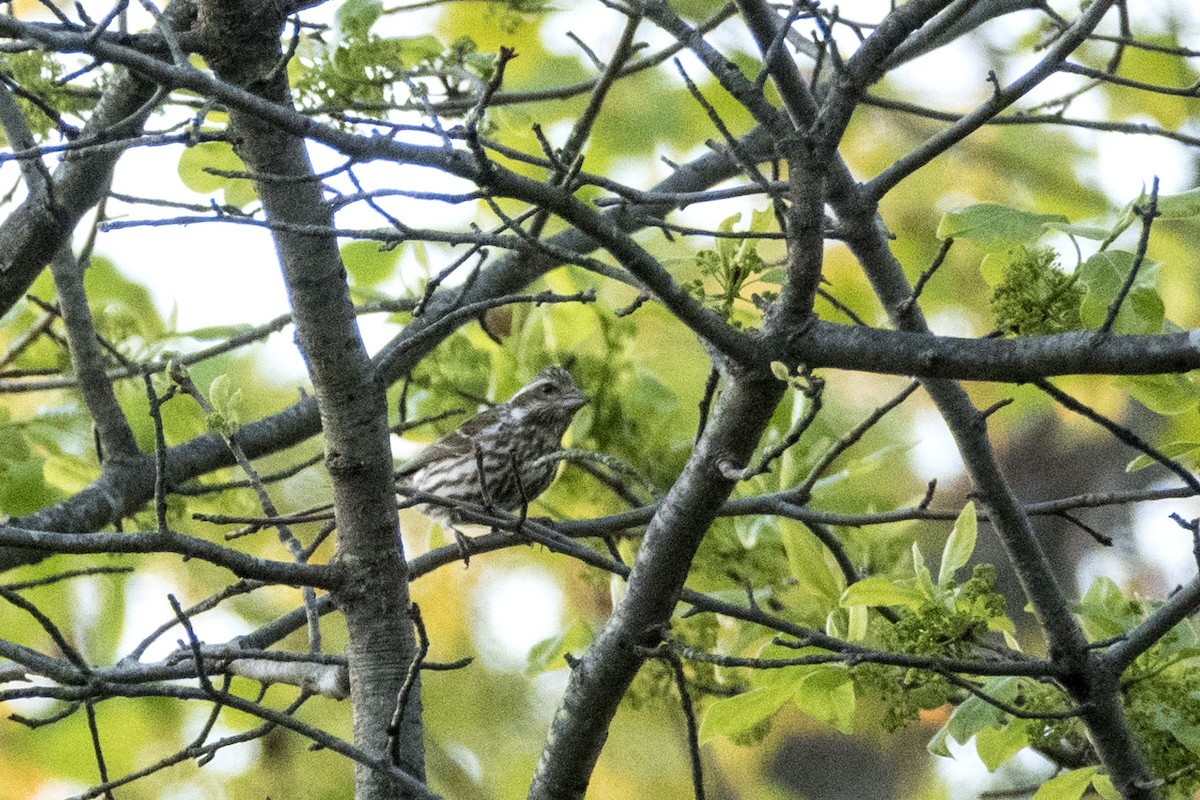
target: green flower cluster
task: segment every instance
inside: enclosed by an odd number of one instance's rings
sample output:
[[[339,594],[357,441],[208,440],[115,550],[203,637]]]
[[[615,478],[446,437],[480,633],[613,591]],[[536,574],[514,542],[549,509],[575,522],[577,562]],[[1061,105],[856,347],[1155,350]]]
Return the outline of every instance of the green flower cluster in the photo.
[[[1064,273],[1057,267],[1057,254],[1053,249],[1023,247],[1005,267],[1002,282],[994,290],[991,303],[998,327],[1006,332],[1024,336],[1053,334],[1082,328],[1080,306],[1084,293],[1083,288],[1076,283],[1075,276]]]
[[[988,631],[988,621],[1005,615],[1005,598],[995,590],[996,572],[992,564],[978,564],[973,569],[972,576],[953,591],[953,604],[931,599],[914,611],[906,613],[893,625],[877,627],[875,645],[888,651],[948,658],[966,658],[972,655],[977,640]],[[856,686],[880,698],[885,706],[881,725],[890,732],[917,720],[920,711],[938,708],[962,692],[940,675],[931,671],[873,664],[858,666],[853,672]]]

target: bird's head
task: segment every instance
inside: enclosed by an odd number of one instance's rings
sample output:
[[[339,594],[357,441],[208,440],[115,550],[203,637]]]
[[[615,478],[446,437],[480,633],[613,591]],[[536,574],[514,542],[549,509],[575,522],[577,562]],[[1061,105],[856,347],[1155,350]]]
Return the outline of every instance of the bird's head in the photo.
[[[517,392],[507,403],[511,410],[518,413],[523,412],[531,418],[549,423],[560,420],[564,430],[579,409],[591,400],[578,387],[569,372],[561,367],[553,366],[541,370],[530,383]]]

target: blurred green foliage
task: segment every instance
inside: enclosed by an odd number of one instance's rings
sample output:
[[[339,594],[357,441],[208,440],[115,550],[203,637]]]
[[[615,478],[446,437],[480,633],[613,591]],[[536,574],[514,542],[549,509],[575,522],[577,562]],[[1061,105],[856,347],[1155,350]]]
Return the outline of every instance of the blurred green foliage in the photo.
[[[948,236],[958,241],[920,298],[926,316],[969,336],[999,328],[1022,337],[1100,326],[1134,265],[1142,192],[1109,199],[1098,187],[1095,141],[1056,128],[988,127],[883,197],[880,210],[896,254],[912,278],[927,268]],[[471,323],[449,337],[402,383],[387,388],[393,422],[415,422],[457,408],[461,413],[404,432],[410,444],[427,443],[488,403],[503,401],[547,364],[566,364],[593,402],[577,416],[566,444],[618,458],[636,475],[627,488],[647,502],[669,489],[692,451],[711,362],[699,341],[653,301],[622,317],[635,293],[575,266],[552,271],[533,289],[597,290],[598,303],[512,307],[485,330]],[[428,673],[423,686],[430,775],[450,798],[523,797],[565,676],[565,655],[580,653],[609,614],[620,583],[534,548],[516,548],[425,576],[415,583],[438,661],[485,653],[463,672]],[[810,529],[790,518],[721,518],[707,531],[688,586],[734,602],[753,602],[796,623],[877,648],[916,655],[966,655],[976,639],[1029,649],[1020,603],[1000,595],[994,567],[967,563],[983,531],[965,513],[958,525],[912,522],[831,529],[865,579],[852,583]],[[772,747],[816,731],[868,738],[908,725],[939,754],[971,741],[987,769],[998,769],[1022,749],[1082,743],[1076,722],[1017,719],[931,672],[865,664],[825,664],[758,671],[685,660],[709,767],[741,797],[785,797],[772,767]],[[595,66],[558,32],[576,8],[538,2],[449,4],[429,28],[399,36],[377,0],[348,0],[339,6],[333,30],[304,32],[289,70],[299,105],[309,112],[338,109],[382,121],[390,104],[464,102],[491,77],[500,46],[517,49],[501,92],[547,90],[595,77]],[[172,619],[166,592],[194,604],[225,584],[222,571],[170,556],[98,559],[101,566],[137,566],[136,574],[100,574],[30,590],[30,596],[88,658],[101,664],[120,657],[153,627]],[[668,62],[617,82],[584,152],[586,172],[610,174],[644,190],[670,172],[659,157],[685,163],[721,137]],[[89,421],[73,389],[0,396],[0,512],[19,517],[76,493],[99,474]],[[346,798],[351,771],[346,761],[279,730],[200,769],[184,764],[122,789],[125,798],[173,797],[185,784],[207,797]],[[636,681],[593,780],[594,797],[692,797],[675,678],[652,660]],[[636,235],[695,296],[742,328],[755,327],[782,278],[783,246],[751,237],[663,236],[650,230]],[[1196,632],[1185,622],[1133,665],[1125,701],[1155,774],[1177,774],[1200,757]],[[924,466],[913,450],[928,402],[919,395],[885,418],[814,481],[811,508],[844,512],[887,510],[917,503],[925,492]],[[1192,193],[1161,196],[1150,251],[1116,320],[1117,334],[1196,328],[1200,317],[1193,253],[1199,225]],[[86,281],[99,334],[130,361],[166,358],[249,326],[180,330],[148,287],[123,275],[116,250],[92,260]],[[295,386],[271,376],[259,347],[193,364],[189,372],[222,413],[215,422],[184,396],[163,406],[164,433],[170,446],[261,418],[296,400]],[[823,413],[772,470],[739,486],[741,496],[784,491],[801,483],[840,437],[900,389],[901,379],[827,372]],[[1074,380],[1071,390],[1119,417],[1149,410],[1163,448],[1193,467],[1200,442],[1200,392],[1193,375]],[[65,722],[28,731],[0,725],[0,777],[0,799],[25,797],[30,784],[86,786],[97,781],[86,723],[78,709]],[[209,708],[146,698],[99,704],[110,774],[121,774],[187,745]],[[519,665],[487,657],[477,627],[495,579],[532,564],[549,576],[553,590],[502,610],[511,617],[546,603],[561,617]],[[416,299],[429,278],[461,252],[440,244],[410,242],[391,250],[359,240],[341,249],[355,299]],[[866,180],[927,139],[942,123],[863,106],[850,126],[842,151],[856,176]],[[556,147],[588,101],[583,92],[489,109],[484,130],[497,141],[540,157],[535,120]],[[765,629],[680,611],[670,633],[682,645],[724,656],[776,659],[823,653],[779,644]],[[243,171],[229,143],[207,142],[179,149],[178,173],[188,190],[243,208],[255,200],[250,182],[205,170]],[[1158,607],[1138,590],[1098,577],[1083,594],[1076,611],[1093,640],[1116,638]],[[581,520],[627,509],[622,497],[576,466],[567,466],[531,512]],[[84,112],[95,93],[57,84],[69,67],[50,53],[0,54],[0,69],[66,115]],[[222,641],[296,607],[299,592],[279,587],[250,592],[199,618],[202,638]],[[233,529],[197,521],[196,514],[253,515],[260,511],[249,488],[171,495],[167,521],[177,530],[216,539]],[[1184,128],[1194,119],[1194,102],[1103,85],[1091,95],[1115,117]],[[885,318],[861,270],[839,243],[826,246],[826,289],[868,324]],[[761,200],[697,204],[670,219],[728,233],[778,230]],[[1016,395],[1016,409],[988,420],[999,451],[1052,412],[1046,399],[995,386],[971,386],[981,405]],[[980,691],[1024,710],[1064,711],[1068,701],[1053,687],[1017,677],[980,681]],[[271,495],[284,514],[328,502],[328,482],[318,466],[271,484]],[[1122,66],[1133,79],[1186,87],[1197,79],[1185,60],[1130,49]],[[116,388],[142,450],[152,453],[155,435],[142,382],[125,379]],[[733,131],[748,130],[750,117],[698,67],[688,73]],[[60,369],[69,363],[59,340],[43,337],[5,367],[24,370]],[[10,606],[0,610],[5,636],[32,648],[53,648],[43,628]],[[347,705],[314,697],[298,716],[349,738]],[[1103,773],[1067,772],[1038,797],[1078,797],[1090,786],[1105,794]],[[764,447],[781,440],[811,400],[792,390],[773,416]],[[320,451],[315,440],[259,460],[263,474],[295,466]],[[41,314],[24,305],[0,321],[0,351],[15,341]],[[5,574],[9,581],[43,579],[84,561],[62,557]],[[235,543],[254,555],[289,558],[272,532],[260,531]],[[949,475],[938,490],[937,507],[971,507],[962,476]],[[427,522],[407,511],[402,523],[410,556],[430,546]],[[693,0],[674,7],[696,22],[716,12],[720,3]],[[926,766],[909,798],[946,796]],[[188,486],[196,492],[245,477],[222,468]],[[346,634],[333,614],[325,620],[325,650],[341,650]],[[1190,797],[1200,781],[1194,772],[1169,785],[1170,798]],[[734,66],[757,62],[733,40],[717,39]],[[221,735],[248,730],[257,722],[226,710]],[[33,718],[66,710],[50,702],[7,707]],[[912,101],[912,86],[887,80],[871,91]],[[1091,42],[1081,61],[1103,68],[1112,49]],[[127,531],[155,528],[149,508],[123,523]],[[639,530],[614,544],[626,562],[636,554]],[[25,105],[39,137],[50,131],[49,118]],[[820,299],[820,317],[846,323],[845,312]],[[276,686],[266,700],[286,705],[296,692]],[[232,691],[253,699],[259,686],[238,679]],[[936,579],[921,554],[943,551]],[[295,526],[305,544],[314,541],[319,524]],[[597,48],[587,16],[573,30]],[[164,634],[154,657],[175,646],[177,629]],[[476,215],[481,229],[497,222],[482,202]],[[1078,425],[1080,448],[1103,434]],[[54,293],[45,275],[32,292],[48,300]],[[544,168],[501,159],[543,180]],[[385,323],[395,332],[411,319],[396,312]],[[307,646],[300,632],[284,643],[294,650]],[[328,539],[312,558],[333,557]],[[1154,38],[1174,47],[1176,33]]]
[[[67,82],[65,78],[70,69],[60,56],[46,51],[34,49],[21,52],[0,52],[0,72],[24,91],[16,99],[35,138],[46,137],[51,130],[61,129],[62,133],[72,128],[77,121],[77,116],[92,107],[96,84],[89,84],[85,87]],[[0,127],[0,143],[12,147],[4,130]],[[49,114],[51,110],[57,113],[54,117]]]

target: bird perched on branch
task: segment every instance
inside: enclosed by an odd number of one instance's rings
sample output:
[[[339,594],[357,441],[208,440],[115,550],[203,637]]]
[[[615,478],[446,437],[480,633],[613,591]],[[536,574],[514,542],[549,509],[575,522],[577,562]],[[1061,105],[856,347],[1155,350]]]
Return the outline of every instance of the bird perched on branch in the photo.
[[[559,459],[552,457],[577,411],[590,400],[578,387],[568,371],[560,367],[547,367],[506,402],[484,410],[425,447],[395,473],[399,484],[452,501],[461,501],[511,511],[521,508],[545,491],[554,480]],[[453,531],[465,558],[469,550],[461,532],[454,526],[455,517],[451,507],[426,504],[419,510]]]

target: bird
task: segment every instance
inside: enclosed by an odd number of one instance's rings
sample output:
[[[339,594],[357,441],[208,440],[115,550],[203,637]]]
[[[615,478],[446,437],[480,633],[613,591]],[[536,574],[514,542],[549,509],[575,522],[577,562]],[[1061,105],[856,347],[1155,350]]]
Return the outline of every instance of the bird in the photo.
[[[576,414],[591,399],[579,389],[570,372],[556,365],[543,369],[507,401],[484,410],[422,449],[394,473],[399,487],[415,489],[451,501],[460,501],[508,511],[522,509],[547,489],[555,478],[559,459],[552,457]],[[466,561],[469,557],[469,543],[455,525],[456,517],[453,507],[427,504],[417,509],[453,532]]]

